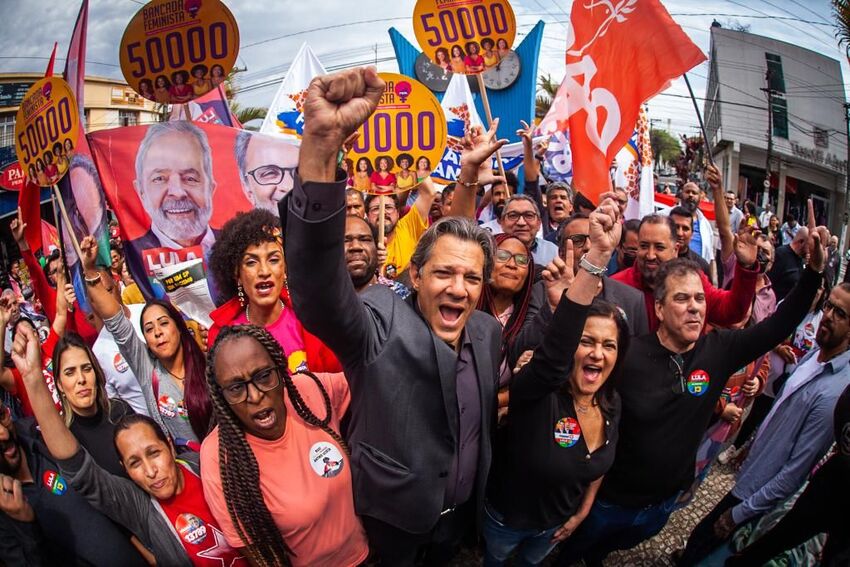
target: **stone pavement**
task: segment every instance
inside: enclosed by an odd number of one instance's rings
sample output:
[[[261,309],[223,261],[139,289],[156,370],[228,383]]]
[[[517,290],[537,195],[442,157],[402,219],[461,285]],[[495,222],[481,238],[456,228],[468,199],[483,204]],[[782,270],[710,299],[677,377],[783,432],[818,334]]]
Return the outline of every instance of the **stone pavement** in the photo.
[[[689,506],[674,513],[663,531],[655,537],[633,549],[611,554],[604,564],[610,567],[665,567],[674,565],[669,557],[672,552],[684,546],[688,534],[698,523],[734,485],[734,473],[732,467],[716,464],[698,491],[696,496]],[[464,549],[451,565],[455,567],[470,567],[482,564],[482,556],[478,550]]]

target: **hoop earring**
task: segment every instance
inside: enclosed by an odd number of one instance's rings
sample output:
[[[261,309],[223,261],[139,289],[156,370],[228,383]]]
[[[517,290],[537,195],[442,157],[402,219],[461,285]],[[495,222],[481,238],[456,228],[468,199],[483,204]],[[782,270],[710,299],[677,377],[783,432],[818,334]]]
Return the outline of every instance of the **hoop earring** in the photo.
[[[237,294],[240,305],[243,308],[245,308],[246,304],[245,296],[243,287],[242,287],[241,283],[237,283]]]

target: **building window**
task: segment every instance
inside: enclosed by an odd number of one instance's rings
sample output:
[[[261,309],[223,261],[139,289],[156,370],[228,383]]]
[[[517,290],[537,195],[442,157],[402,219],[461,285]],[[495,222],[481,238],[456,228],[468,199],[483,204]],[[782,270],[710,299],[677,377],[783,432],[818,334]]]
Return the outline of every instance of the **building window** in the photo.
[[[780,93],[785,93],[785,85],[781,57],[778,55],[766,53],[768,88]]]
[[[787,104],[786,100],[782,98],[772,98],[772,106],[773,136],[788,139],[788,127]]]
[[[89,128],[90,123],[91,119],[91,113],[90,109],[84,109],[83,116],[83,128],[86,130],[90,129]]]
[[[119,122],[120,126],[137,126],[139,119],[139,111],[133,111],[119,110]]]
[[[16,118],[16,113],[10,113],[8,114],[0,115],[0,147],[13,146],[15,143],[14,134]]]
[[[815,147],[827,149],[829,145],[829,131],[825,129],[814,127],[813,132],[814,143]]]

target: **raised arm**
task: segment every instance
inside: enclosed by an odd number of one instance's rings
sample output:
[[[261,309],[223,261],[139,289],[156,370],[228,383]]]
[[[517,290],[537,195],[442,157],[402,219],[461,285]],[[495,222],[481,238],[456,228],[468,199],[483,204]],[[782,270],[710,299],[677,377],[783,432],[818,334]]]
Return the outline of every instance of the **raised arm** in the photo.
[[[39,340],[34,330],[25,324],[18,328],[12,348],[12,360],[20,373],[45,442],[52,456],[58,460],[71,458],[79,449],[79,444],[65,424],[63,419],[57,411],[43,375]]]
[[[433,202],[436,192],[434,184],[431,177],[429,176],[418,185],[417,197],[414,203],[414,206],[422,219],[425,219],[426,223],[429,216],[430,208]],[[399,201],[403,204],[405,201]]]
[[[461,154],[461,168],[455,188],[451,212],[452,216],[476,219],[476,195],[479,188],[503,179],[493,175],[490,160],[491,156],[508,141],[496,138],[496,131],[498,127],[498,119],[494,119],[489,130],[485,131],[479,126],[474,126],[467,132],[463,142],[464,149]]]
[[[525,121],[521,121],[522,128],[517,130],[516,133],[521,139],[523,144],[523,162],[525,189],[525,193],[534,199],[540,211],[542,222],[544,227],[548,227],[549,223],[548,210],[544,205],[539,180],[540,165],[534,154],[533,147],[533,131],[535,126],[527,124]]]
[[[567,381],[573,364],[574,354],[583,333],[588,308],[597,293],[600,279],[581,267],[576,274],[573,269],[573,264],[581,259],[574,258],[572,243],[568,241],[563,259],[557,256],[544,270],[542,276],[546,284],[549,304],[559,297],[552,319],[541,344],[535,351],[533,358],[514,378],[510,387],[510,404],[514,405],[529,400],[536,400],[558,389]],[[602,268],[606,266],[615,247],[619,242],[622,226],[618,221],[618,208],[612,200],[607,199],[590,215],[590,229],[591,247],[585,258],[589,264]]]
[[[97,268],[95,264],[98,252],[98,244],[94,236],[86,236],[80,243],[82,255],[81,261],[89,299],[93,310],[101,319],[105,320],[123,312],[122,306],[107,288],[104,273]]]
[[[355,363],[363,357],[368,333],[368,316],[353,286],[344,261],[343,244],[345,217],[345,180],[337,178],[337,153],[343,143],[374,111],[386,86],[374,68],[358,68],[314,78],[308,89],[304,107],[305,123],[298,174],[293,190],[278,205],[285,236],[284,240],[289,290],[299,319],[307,330],[328,345],[346,366]]]
[[[21,254],[31,278],[31,282],[35,296],[41,301],[45,314],[50,322],[52,323],[56,315],[55,309],[56,301],[56,290],[51,287],[44,272],[35,256],[34,251],[30,250],[29,246],[24,235],[27,224],[23,223],[21,209],[17,208],[17,217],[10,222],[10,230],[20,250]]]
[[[72,284],[68,284],[63,270],[58,270],[56,276],[57,287],[56,302],[56,316],[52,323],[52,330],[58,337],[64,337],[67,328],[69,317],[69,306],[73,305],[76,299]]]
[[[721,253],[717,263],[724,263],[734,252],[734,234],[731,228],[731,222],[728,209],[725,204],[724,188],[722,176],[718,168],[714,164],[709,164],[706,170],[706,179],[712,192],[715,208],[715,219],[721,243]]]
[[[734,252],[737,258],[737,263],[735,267],[735,276],[730,290],[723,290],[710,285],[706,277],[703,282],[706,290],[707,307],[706,318],[708,323],[717,326],[730,326],[738,323],[745,317],[751,306],[754,298],[756,282],[758,277],[757,250],[757,233],[749,229],[742,229],[735,240],[735,248]]]

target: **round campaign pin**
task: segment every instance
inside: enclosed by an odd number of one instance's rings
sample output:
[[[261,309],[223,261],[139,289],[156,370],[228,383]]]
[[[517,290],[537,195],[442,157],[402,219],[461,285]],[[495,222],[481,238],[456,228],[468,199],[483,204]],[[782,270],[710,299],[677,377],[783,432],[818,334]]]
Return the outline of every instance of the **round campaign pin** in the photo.
[[[577,420],[571,417],[567,417],[559,420],[555,425],[554,438],[557,444],[562,447],[567,448],[574,446],[578,441],[581,435],[581,429]]]
[[[114,367],[117,372],[122,373],[126,372],[129,368],[128,364],[120,353],[116,353],[114,357],[113,362]]]
[[[317,442],[311,448],[309,454],[310,465],[318,476],[325,478],[332,478],[340,474],[344,468],[344,460],[342,455],[336,446],[328,442]]]
[[[702,370],[695,370],[690,375],[687,381],[687,388],[690,394],[698,397],[703,395],[709,390],[710,379],[708,374]]]
[[[207,528],[204,521],[193,514],[188,513],[184,513],[179,515],[175,521],[175,529],[183,540],[187,543],[195,545],[201,544],[207,538]]]

